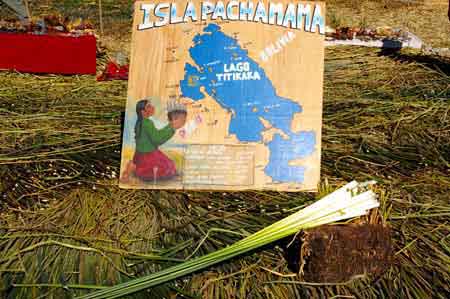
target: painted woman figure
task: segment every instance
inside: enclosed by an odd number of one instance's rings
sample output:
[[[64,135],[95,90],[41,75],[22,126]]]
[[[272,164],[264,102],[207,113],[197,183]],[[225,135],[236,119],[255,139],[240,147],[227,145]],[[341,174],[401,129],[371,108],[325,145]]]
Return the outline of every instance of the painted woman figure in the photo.
[[[154,113],[155,109],[150,100],[144,99],[139,101],[136,105],[137,120],[135,126],[135,133],[136,149],[133,160],[129,162],[122,176],[122,180],[127,181],[132,172],[135,176],[143,180],[155,180],[168,179],[174,177],[177,173],[175,163],[159,150],[159,146],[167,142],[174,135],[176,130],[184,126],[186,119],[186,111],[170,111],[168,115],[169,120],[169,124],[158,130],[154,123],[150,118]]]

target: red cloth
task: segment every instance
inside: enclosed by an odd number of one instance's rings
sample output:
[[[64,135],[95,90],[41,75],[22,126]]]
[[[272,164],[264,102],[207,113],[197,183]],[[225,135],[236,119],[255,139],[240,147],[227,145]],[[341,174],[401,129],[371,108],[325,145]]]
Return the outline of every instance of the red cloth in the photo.
[[[171,160],[163,153],[159,149],[149,153],[140,153],[136,152],[134,156],[133,162],[135,163],[136,168],[135,172],[136,176],[144,180],[165,179],[170,178],[176,175],[176,168],[175,163]]]
[[[96,74],[96,40],[94,35],[84,35],[79,37],[67,35],[42,35],[30,34],[0,33],[0,69],[4,69],[15,70],[20,72],[43,73],[68,74]]]
[[[108,62],[108,63],[104,71],[97,79],[99,81],[122,80],[128,80],[129,66],[127,65],[120,66],[113,62]]]

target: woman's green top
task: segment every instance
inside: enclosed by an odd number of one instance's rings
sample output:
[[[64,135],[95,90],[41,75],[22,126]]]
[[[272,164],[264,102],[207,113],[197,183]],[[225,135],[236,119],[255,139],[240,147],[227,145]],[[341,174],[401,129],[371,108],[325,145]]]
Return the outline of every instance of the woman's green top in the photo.
[[[166,142],[175,134],[175,130],[169,125],[168,125],[161,129],[157,129],[154,124],[152,120],[148,119],[144,119],[141,124],[141,129],[139,135],[140,136],[136,136],[136,151],[140,153],[148,153],[158,149],[158,147]]]

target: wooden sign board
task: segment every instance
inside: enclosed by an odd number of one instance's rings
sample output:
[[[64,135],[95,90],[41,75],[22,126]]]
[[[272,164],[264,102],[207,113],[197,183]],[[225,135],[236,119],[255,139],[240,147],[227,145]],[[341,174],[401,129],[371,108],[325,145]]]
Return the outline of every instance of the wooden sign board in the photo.
[[[282,0],[277,2],[227,1],[186,1],[166,2],[138,1],[135,5],[129,85],[123,143],[120,186],[126,188],[212,190],[274,190],[285,191],[316,190],[320,174],[321,124],[325,23],[325,4],[320,2],[293,2]]]

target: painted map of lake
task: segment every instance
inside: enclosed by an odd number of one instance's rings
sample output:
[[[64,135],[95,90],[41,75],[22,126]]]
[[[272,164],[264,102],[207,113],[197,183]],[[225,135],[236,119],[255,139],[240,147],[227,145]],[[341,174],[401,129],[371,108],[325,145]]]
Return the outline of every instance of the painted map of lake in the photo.
[[[201,88],[224,108],[233,114],[229,126],[229,134],[234,134],[240,142],[264,142],[262,134],[266,129],[261,119],[268,123],[274,128],[281,130],[283,134],[276,132],[271,140],[264,144],[270,149],[269,162],[264,170],[267,175],[271,177],[274,183],[302,183],[304,179],[305,167],[292,165],[293,161],[307,157],[314,152],[316,143],[316,134],[312,131],[292,132],[291,125],[295,114],[302,113],[302,107],[297,101],[279,96],[271,81],[266,75],[264,69],[248,56],[248,52],[239,45],[237,40],[223,33],[218,25],[210,24],[204,28],[203,33],[195,36],[189,53],[196,65],[186,63],[184,79],[180,82],[182,96],[197,101],[205,98]]]

